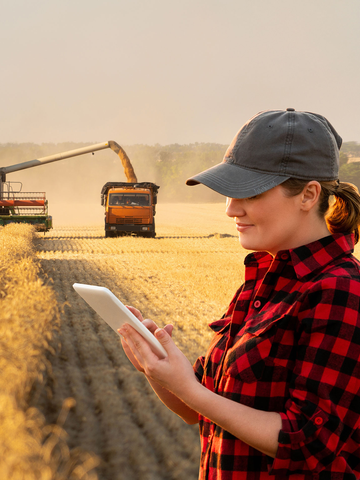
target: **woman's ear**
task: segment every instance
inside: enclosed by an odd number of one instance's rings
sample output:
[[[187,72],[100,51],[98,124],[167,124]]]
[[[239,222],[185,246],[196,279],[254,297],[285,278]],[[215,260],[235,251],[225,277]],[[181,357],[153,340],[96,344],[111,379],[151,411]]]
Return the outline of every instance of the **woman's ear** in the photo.
[[[316,205],[319,199],[321,191],[321,186],[319,182],[315,181],[310,181],[304,188],[301,197],[301,210],[308,212]]]

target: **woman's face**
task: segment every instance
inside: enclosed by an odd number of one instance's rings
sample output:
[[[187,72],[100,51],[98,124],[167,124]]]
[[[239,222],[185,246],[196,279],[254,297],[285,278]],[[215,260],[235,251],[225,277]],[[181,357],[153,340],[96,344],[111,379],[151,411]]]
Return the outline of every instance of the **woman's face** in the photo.
[[[302,245],[301,241],[303,237],[301,230],[304,211],[301,208],[301,194],[296,196],[290,197],[285,196],[285,190],[279,185],[257,196],[243,199],[239,199],[227,198],[226,213],[229,217],[233,217],[239,234],[239,239],[243,248],[256,251],[266,251],[274,255],[279,251],[296,247]]]

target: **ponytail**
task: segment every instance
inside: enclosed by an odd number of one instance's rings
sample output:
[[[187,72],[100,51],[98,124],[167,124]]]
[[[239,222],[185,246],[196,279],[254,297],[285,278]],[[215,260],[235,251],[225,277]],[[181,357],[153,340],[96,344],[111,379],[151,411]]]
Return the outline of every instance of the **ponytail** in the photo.
[[[352,184],[343,182],[339,182],[334,185],[333,182],[320,182],[322,189],[322,193],[320,197],[320,204],[319,213],[325,216],[325,218],[328,228],[331,233],[355,233],[355,244],[359,241],[360,206],[360,198],[358,188]],[[329,203],[330,195],[333,195],[335,200],[330,206]],[[327,204],[326,210],[321,210],[322,203]]]
[[[322,182],[320,180],[321,192],[319,202],[319,216],[324,217],[328,228],[331,234],[340,233],[348,234],[353,232],[355,236],[355,245],[359,240],[360,208],[360,197],[359,192],[356,186],[352,184],[338,181]],[[288,196],[295,196],[301,193],[309,181],[300,179],[291,178],[281,184]]]

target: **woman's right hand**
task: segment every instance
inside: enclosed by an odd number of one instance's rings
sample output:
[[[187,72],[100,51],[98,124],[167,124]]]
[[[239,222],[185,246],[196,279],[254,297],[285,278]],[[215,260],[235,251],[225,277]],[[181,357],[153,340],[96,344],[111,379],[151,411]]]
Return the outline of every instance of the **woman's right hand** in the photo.
[[[144,319],[140,311],[132,306],[126,306],[130,311],[138,320],[142,322],[145,327],[149,329],[150,332],[154,334],[158,327],[155,322],[149,319]],[[144,373],[144,369],[140,365],[128,345],[122,337],[121,342],[125,353],[130,361],[138,371]],[[173,325],[168,324],[164,328],[170,336],[172,335]]]

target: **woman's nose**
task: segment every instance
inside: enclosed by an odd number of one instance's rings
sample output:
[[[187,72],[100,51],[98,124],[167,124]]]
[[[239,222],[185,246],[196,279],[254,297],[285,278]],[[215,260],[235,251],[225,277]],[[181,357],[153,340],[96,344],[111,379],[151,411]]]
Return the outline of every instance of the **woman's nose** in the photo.
[[[245,211],[242,204],[242,199],[239,199],[227,198],[226,203],[226,214],[231,218],[244,216],[245,215]]]

